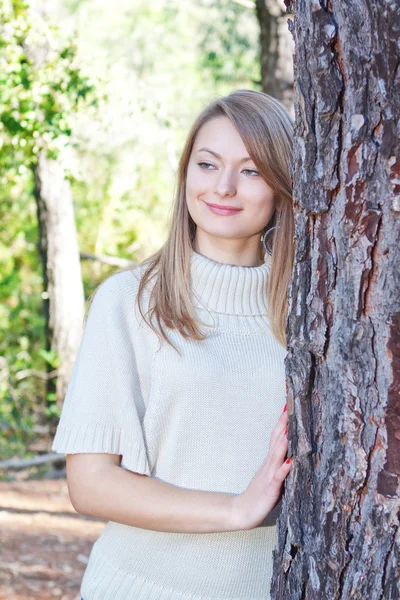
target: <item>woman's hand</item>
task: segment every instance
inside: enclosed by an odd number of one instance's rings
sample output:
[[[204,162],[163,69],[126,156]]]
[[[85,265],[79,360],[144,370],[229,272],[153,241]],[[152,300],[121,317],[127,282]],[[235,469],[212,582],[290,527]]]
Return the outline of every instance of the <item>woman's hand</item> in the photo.
[[[285,461],[288,445],[287,430],[288,419],[287,412],[283,412],[272,432],[267,455],[263,463],[250,482],[246,490],[233,498],[235,520],[238,525],[238,529],[247,530],[257,527],[266,517],[281,499],[283,483],[291,468],[291,464]]]

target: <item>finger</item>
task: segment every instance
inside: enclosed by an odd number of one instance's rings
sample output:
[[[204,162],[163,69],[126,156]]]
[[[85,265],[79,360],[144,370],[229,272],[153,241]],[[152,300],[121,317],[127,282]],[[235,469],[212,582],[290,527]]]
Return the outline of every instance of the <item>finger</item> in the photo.
[[[288,439],[286,434],[282,433],[280,437],[277,440],[272,450],[269,462],[269,464],[273,470],[277,470],[282,464],[286,457],[288,446]]]
[[[277,469],[274,475],[274,480],[279,484],[280,484],[284,481],[291,469],[292,461],[292,460],[287,459],[290,461],[285,460],[278,470]]]
[[[288,425],[288,421],[287,412],[283,412],[285,413],[282,413],[279,419],[272,432],[269,447],[273,448],[284,432],[287,425]]]
[[[287,412],[282,412],[272,432],[271,437],[271,441],[273,444],[276,440],[276,438],[280,436],[284,430],[288,422],[288,416]]]

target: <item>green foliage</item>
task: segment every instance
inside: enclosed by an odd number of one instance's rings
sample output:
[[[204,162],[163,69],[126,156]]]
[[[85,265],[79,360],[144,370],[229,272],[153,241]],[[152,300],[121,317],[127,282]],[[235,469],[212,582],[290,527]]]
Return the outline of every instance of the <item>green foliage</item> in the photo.
[[[254,42],[258,34],[258,27],[254,17],[254,11],[230,0],[200,0],[200,4],[207,10],[209,18],[202,26],[204,36],[200,45],[201,51],[201,63],[204,69],[211,73],[216,82],[225,82],[233,86],[240,85],[245,81],[251,81],[258,84],[261,78],[260,65],[257,59],[259,51],[259,44]]]
[[[35,438],[35,426],[60,416],[53,392],[46,394],[45,380],[33,374],[59,366],[58,357],[46,350],[43,284],[32,167],[41,148],[45,148],[62,163],[71,182],[81,252],[114,255],[139,261],[148,256],[162,244],[165,238],[179,154],[192,120],[209,101],[238,87],[257,88],[260,75],[258,60],[258,29],[255,12],[230,0],[154,0],[148,3],[120,0],[117,4],[104,0],[53,0],[51,18],[42,15],[48,3],[35,0],[35,8],[26,0],[14,0],[0,5],[0,276],[0,375],[0,457],[26,454]],[[101,280],[114,269],[110,266],[82,260],[82,268],[87,298]]]
[[[28,1],[17,0],[12,2],[11,8],[2,3],[0,10],[1,33],[0,42],[0,126],[3,131],[0,160],[6,155],[13,154],[16,163],[30,167],[35,162],[37,154],[42,148],[46,148],[51,156],[56,157],[62,142],[71,135],[70,115],[89,104],[97,107],[97,99],[94,93],[94,86],[88,75],[82,74],[82,67],[78,65],[76,44],[70,39],[62,40],[59,29],[39,19],[37,13],[34,19]]]
[[[24,455],[27,444],[32,437],[32,426],[35,420],[35,408],[44,393],[43,381],[30,376],[19,380],[19,375],[27,369],[44,370],[44,361],[39,357],[39,352],[44,343],[44,322],[41,297],[42,283],[40,268],[40,261],[37,250],[37,225],[35,205],[31,196],[31,173],[25,170],[20,171],[16,164],[15,172],[19,179],[2,177],[7,180],[0,188],[0,205],[2,209],[2,216],[0,220],[0,270],[1,276],[0,297],[0,374],[0,457],[7,457],[15,454]]]
[[[46,406],[44,381],[33,374],[46,371],[46,362],[54,368],[58,365],[57,357],[43,349],[45,344],[41,265],[38,249],[38,229],[31,168],[35,163],[38,152],[45,147],[53,158],[66,146],[71,135],[71,118],[74,113],[98,106],[94,85],[88,75],[83,74],[77,55],[76,42],[63,38],[57,28],[39,18],[37,13],[33,13],[28,2],[19,0],[0,4],[0,161],[1,181],[0,194],[1,218],[0,268],[2,283],[0,290],[0,326],[3,333],[0,340],[1,377],[0,382],[0,457],[17,453],[24,454],[26,445],[34,436],[32,428],[40,414],[41,406]],[[58,415],[59,409],[51,403],[46,415]]]

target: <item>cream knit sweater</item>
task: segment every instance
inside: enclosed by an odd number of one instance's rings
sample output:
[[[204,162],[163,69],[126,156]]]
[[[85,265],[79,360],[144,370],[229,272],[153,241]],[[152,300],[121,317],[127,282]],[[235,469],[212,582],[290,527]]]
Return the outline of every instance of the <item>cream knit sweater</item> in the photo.
[[[266,456],[272,430],[278,420],[286,401],[284,362],[286,351],[272,336],[266,311],[266,288],[271,258],[267,255],[263,266],[248,267],[219,263],[193,251],[190,260],[192,297],[199,317],[209,333],[205,341],[185,340],[176,330],[168,333],[182,352],[182,357],[169,345],[162,343],[141,318],[135,302],[142,266],[113,274],[100,285],[93,299],[51,450],[61,453],[108,453],[122,455],[122,467],[183,488],[237,494],[245,490]],[[272,554],[275,543],[277,517],[281,507],[280,502],[261,525],[251,530],[203,534],[160,532],[109,522],[93,546],[80,590],[84,600],[268,600],[272,573]]]

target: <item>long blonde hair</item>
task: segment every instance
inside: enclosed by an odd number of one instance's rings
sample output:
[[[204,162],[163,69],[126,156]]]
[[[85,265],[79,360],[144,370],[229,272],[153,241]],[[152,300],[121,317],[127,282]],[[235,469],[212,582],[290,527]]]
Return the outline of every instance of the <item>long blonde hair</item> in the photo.
[[[165,328],[176,329],[186,338],[202,340],[208,336],[202,333],[190,297],[190,259],[196,227],[187,209],[185,190],[188,165],[195,139],[202,125],[213,118],[223,116],[228,117],[239,133],[251,157],[262,177],[275,192],[276,205],[280,210],[278,226],[268,237],[270,243],[272,237],[272,259],[266,292],[268,300],[268,315],[272,332],[277,341],[286,347],[286,323],[288,307],[288,289],[292,274],[294,255],[294,222],[292,200],[292,168],[293,122],[286,108],[274,98],[264,93],[240,88],[224,97],[216,99],[204,109],[195,121],[188,135],[179,163],[175,195],[167,240],[158,251],[141,263],[145,268],[141,276],[137,298],[138,305],[141,315],[158,336],[177,349],[167,336]],[[151,279],[155,280],[151,290],[148,317],[143,312],[141,303],[146,285]],[[276,224],[277,215],[276,211],[263,233]],[[153,323],[154,318],[158,324],[159,333]],[[263,247],[260,239],[260,252]]]

